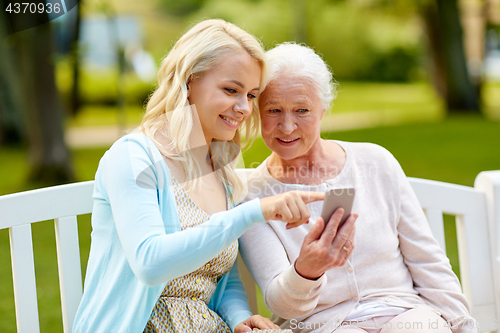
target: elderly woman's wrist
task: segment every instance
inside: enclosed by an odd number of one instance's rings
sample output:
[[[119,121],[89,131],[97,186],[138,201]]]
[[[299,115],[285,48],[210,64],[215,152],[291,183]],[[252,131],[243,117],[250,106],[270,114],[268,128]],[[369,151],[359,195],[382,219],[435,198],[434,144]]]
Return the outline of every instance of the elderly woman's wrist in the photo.
[[[319,279],[323,276],[324,272],[322,272],[318,274],[318,272],[307,272],[307,270],[303,269],[297,267],[298,259],[297,259],[294,264],[294,269],[297,274],[303,278],[309,280],[315,281]],[[300,262],[299,265],[300,267]]]

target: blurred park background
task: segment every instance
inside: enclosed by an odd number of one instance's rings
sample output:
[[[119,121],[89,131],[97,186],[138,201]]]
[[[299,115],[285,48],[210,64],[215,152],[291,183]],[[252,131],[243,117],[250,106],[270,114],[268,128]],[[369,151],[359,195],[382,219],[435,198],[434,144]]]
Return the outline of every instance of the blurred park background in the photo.
[[[323,121],[323,137],[332,139],[375,142],[389,149],[401,163],[407,175],[472,186],[476,175],[483,170],[500,169],[500,0],[104,0],[65,1],[65,9],[58,18],[48,16],[49,22],[28,28],[35,16],[14,17],[8,10],[11,1],[2,0],[4,10],[0,14],[0,195],[51,185],[93,179],[100,158],[113,141],[139,124],[148,96],[155,87],[155,72],[160,61],[181,35],[194,23],[207,18],[221,18],[236,24],[258,37],[267,49],[281,42],[292,40],[305,43],[321,54],[332,69],[340,85],[337,100]],[[41,332],[62,332],[54,234],[51,222],[41,222],[33,227]],[[0,230],[0,332],[16,332],[10,263],[8,230]],[[90,217],[85,215],[79,222],[82,266],[85,271],[90,242]],[[243,155],[248,167],[262,161],[270,153],[261,140],[257,140]],[[453,269],[459,274],[453,217],[446,217],[447,246]],[[260,313],[269,315],[260,298]],[[47,21],[47,17],[36,17],[38,23]]]

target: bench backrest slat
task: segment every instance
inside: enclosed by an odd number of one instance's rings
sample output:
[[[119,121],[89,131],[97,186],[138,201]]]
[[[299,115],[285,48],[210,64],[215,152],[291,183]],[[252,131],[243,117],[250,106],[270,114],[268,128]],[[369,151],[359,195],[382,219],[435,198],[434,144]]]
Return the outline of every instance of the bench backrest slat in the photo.
[[[16,314],[16,322],[19,333],[40,333],[37,300],[32,238],[31,225],[26,224],[12,227],[9,231],[11,254],[12,267],[14,290]]]
[[[443,214],[442,210],[435,208],[424,208],[425,214],[430,225],[431,230],[434,236],[438,242],[441,248],[446,252],[445,234],[444,227],[443,218]]]
[[[64,332],[72,332],[72,326],[82,295],[82,283],[78,232],[77,217],[75,216],[61,218],[55,219],[56,242],[58,263],[59,278],[61,294],[61,302],[63,318],[63,324]]]

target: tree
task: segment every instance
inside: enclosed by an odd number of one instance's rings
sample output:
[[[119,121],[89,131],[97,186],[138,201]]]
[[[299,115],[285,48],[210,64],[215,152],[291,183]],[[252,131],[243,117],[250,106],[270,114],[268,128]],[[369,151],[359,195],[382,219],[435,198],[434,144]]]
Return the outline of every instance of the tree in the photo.
[[[80,55],[78,45],[80,35],[81,13],[81,7],[77,7],[72,10],[76,12],[76,18],[74,24],[74,29],[71,37],[71,51],[73,79],[73,83],[71,92],[70,103],[70,111],[73,116],[77,114],[80,109],[81,105],[81,100],[79,95],[80,69]]]
[[[29,180],[46,185],[58,184],[74,180],[68,149],[64,142],[63,123],[63,110],[56,87],[54,71],[54,45],[51,27],[45,12],[41,14],[10,16],[11,26],[20,27],[32,27],[9,36],[14,44],[13,53],[4,59],[8,62],[3,66],[9,66],[11,70],[9,76],[4,81],[8,86],[10,91],[17,91],[16,104],[21,105],[22,117],[26,131],[25,139],[28,143],[30,172],[29,173]],[[44,0],[35,1],[37,6],[41,4],[46,5]],[[1,36],[3,41],[6,36]],[[3,11],[1,15],[6,15]]]
[[[20,143],[24,134],[23,129],[21,116],[22,108],[22,97],[20,93],[21,85],[20,80],[12,66],[15,57],[11,41],[6,38],[8,29],[10,28],[7,16],[2,12],[0,15],[0,102],[0,144],[7,144]]]
[[[422,6],[422,15],[424,19],[429,45],[429,50],[432,61],[432,78],[437,91],[445,101],[449,112],[455,113],[459,112],[480,113],[480,83],[473,83],[469,75],[467,68],[467,63],[464,51],[463,34],[462,27],[460,21],[460,14],[457,0],[436,0]]]
[[[428,52],[431,60],[430,73],[435,89],[444,100],[449,113],[480,113],[480,96],[481,82],[473,82],[469,74],[464,48],[462,24],[460,18],[460,8],[458,0],[403,0],[395,2],[388,0],[374,0],[374,4],[395,11],[418,11],[423,20],[428,43]]]

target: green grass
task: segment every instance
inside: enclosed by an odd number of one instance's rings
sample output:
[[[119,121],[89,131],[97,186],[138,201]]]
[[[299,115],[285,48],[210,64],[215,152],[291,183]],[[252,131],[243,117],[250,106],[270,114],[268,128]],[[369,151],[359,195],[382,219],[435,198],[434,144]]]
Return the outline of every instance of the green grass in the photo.
[[[2,195],[34,189],[38,185],[27,182],[28,170],[28,152],[20,146],[16,147],[6,147],[0,146],[0,154],[1,160],[0,169],[2,176],[0,179],[0,195]],[[93,180],[100,159],[107,148],[95,148],[91,149],[80,149],[71,151],[71,159],[77,181]]]
[[[101,158],[104,154],[107,148],[94,148],[92,149],[82,149],[74,150],[72,154],[73,160],[73,165],[75,169],[75,172],[79,181],[93,180],[98,167],[98,163]]]
[[[500,123],[486,120],[476,116],[454,116],[442,122],[427,123],[339,132],[322,133],[324,138],[352,141],[365,141],[377,143],[389,149],[400,162],[408,176],[419,177],[472,186],[475,177],[481,170],[500,169]],[[33,225],[36,276],[38,280],[38,291],[41,327],[41,332],[61,332],[60,299],[58,285],[53,222],[42,222]],[[0,305],[1,331],[6,333],[15,332],[15,321],[10,262],[8,230],[0,230]],[[1,160],[0,167],[0,195],[30,188],[24,181],[27,173],[26,160],[27,156],[21,147],[15,148],[0,147]],[[79,149],[72,152],[73,164],[79,181],[93,179],[100,158],[106,149]],[[85,269],[90,243],[90,230],[89,215],[79,218],[80,241],[82,265]],[[446,235],[449,256],[454,270],[458,272],[458,262],[455,238],[454,222],[452,217],[445,217]],[[270,153],[261,140],[257,140],[248,152],[243,153],[246,166],[251,166],[253,162],[261,162]],[[262,296],[259,296],[260,313],[269,315],[263,304]]]
[[[28,184],[24,183],[28,172],[27,153],[21,146],[13,147],[4,147],[0,146],[0,168],[2,175],[0,178],[0,195],[26,190],[30,188]]]

